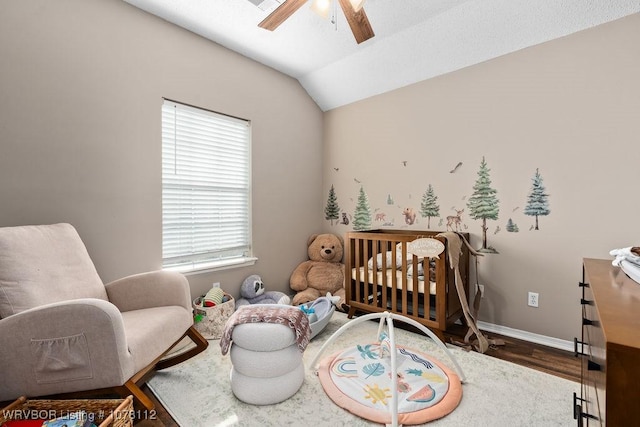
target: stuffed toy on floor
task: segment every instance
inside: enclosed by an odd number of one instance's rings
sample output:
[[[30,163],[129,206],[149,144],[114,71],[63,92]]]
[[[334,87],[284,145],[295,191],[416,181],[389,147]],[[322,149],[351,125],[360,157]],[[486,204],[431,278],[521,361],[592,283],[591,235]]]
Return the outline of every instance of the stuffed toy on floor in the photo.
[[[340,299],[336,304],[337,309],[344,310],[345,297],[344,280],[344,266],[342,262],[343,252],[343,241],[340,236],[333,234],[313,234],[308,240],[308,254],[309,260],[302,262],[293,272],[290,278],[290,288],[297,292],[293,299],[293,305],[298,305],[310,302],[328,293]]]
[[[259,275],[251,275],[245,279],[241,286],[240,293],[241,297],[236,302],[236,307],[239,306],[253,304],[277,304],[290,305],[290,298],[285,293],[277,291],[265,291],[264,283]]]

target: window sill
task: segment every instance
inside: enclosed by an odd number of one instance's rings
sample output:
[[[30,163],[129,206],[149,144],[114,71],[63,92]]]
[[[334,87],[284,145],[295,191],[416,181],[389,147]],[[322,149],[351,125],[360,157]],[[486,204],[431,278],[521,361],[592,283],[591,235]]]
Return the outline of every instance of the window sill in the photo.
[[[186,275],[199,274],[223,270],[251,266],[259,259],[255,257],[245,257],[243,258],[238,258],[230,260],[218,261],[169,267],[162,268],[165,270],[179,272]]]

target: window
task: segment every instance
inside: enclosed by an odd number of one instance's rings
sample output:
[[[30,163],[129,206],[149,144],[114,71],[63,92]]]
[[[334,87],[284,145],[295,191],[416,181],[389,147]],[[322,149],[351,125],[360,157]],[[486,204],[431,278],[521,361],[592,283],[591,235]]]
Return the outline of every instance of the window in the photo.
[[[188,271],[226,267],[254,262],[251,252],[250,179],[250,122],[167,100],[164,100],[162,108],[162,167],[163,267],[184,272]]]

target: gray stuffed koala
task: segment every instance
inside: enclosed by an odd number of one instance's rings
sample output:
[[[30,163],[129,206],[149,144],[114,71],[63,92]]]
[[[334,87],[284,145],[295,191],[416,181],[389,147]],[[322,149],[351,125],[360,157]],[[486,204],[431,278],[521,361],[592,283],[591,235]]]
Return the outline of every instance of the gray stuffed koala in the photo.
[[[240,306],[252,304],[275,304],[290,305],[290,298],[282,292],[276,291],[266,291],[261,277],[257,275],[251,275],[245,279],[241,286],[240,293],[241,297],[236,302],[236,306]]]

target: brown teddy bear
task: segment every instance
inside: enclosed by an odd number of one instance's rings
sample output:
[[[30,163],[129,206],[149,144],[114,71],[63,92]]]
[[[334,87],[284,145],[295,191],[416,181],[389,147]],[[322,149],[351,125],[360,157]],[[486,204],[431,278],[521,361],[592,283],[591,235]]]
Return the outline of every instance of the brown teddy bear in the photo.
[[[292,305],[299,305],[312,301],[329,293],[340,298],[336,304],[337,308],[342,309],[345,302],[344,275],[344,265],[341,261],[343,256],[343,240],[340,236],[332,234],[312,234],[307,241],[309,260],[302,262],[293,272],[290,279],[290,288],[298,293],[293,296]]]

